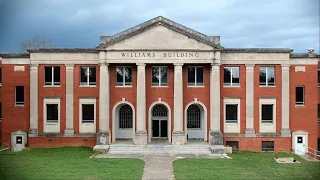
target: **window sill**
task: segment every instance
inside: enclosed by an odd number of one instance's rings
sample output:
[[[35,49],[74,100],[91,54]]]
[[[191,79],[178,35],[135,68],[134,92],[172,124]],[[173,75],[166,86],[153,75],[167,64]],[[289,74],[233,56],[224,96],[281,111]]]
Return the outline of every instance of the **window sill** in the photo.
[[[94,88],[98,86],[94,85],[81,85],[78,87],[85,88]]]
[[[17,104],[19,105],[16,104],[13,106],[18,107],[24,107],[24,103],[23,105]]]
[[[168,88],[170,86],[150,86],[153,88]]]
[[[132,84],[131,86],[117,86],[117,85],[114,87],[119,88],[132,88]]]
[[[46,123],[46,125],[58,125],[60,123]]]
[[[277,86],[271,86],[263,85],[259,85],[259,87],[264,88],[275,88]]]
[[[261,125],[274,125],[274,123],[267,123],[261,122]]]
[[[191,88],[204,88],[206,86],[189,86],[189,85],[186,87]]]
[[[202,128],[186,128],[189,130],[202,130]]]
[[[302,104],[295,104],[295,107],[304,107],[306,105]]]
[[[42,87],[49,88],[57,88],[62,86],[59,85],[45,85]]]
[[[238,123],[231,123],[225,122],[226,125],[238,125]]]
[[[225,86],[224,84],[223,88],[241,88],[241,86]]]

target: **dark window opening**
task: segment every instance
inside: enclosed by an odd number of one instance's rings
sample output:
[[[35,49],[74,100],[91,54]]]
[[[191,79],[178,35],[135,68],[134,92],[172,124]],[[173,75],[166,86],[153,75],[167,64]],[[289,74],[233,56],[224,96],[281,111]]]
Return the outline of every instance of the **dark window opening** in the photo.
[[[273,152],[274,150],[274,141],[262,141],[262,151],[267,152]]]
[[[227,104],[226,107],[226,123],[237,123],[238,117],[238,105],[236,104]]]
[[[166,67],[152,67],[152,86],[167,86],[168,84],[168,79],[167,81],[168,75],[168,68]]]
[[[22,136],[16,136],[16,144],[22,144],[23,143],[22,140],[23,139]]]
[[[188,67],[188,86],[203,86],[204,82],[204,76],[203,78],[204,74],[203,76],[204,71],[203,67]]]
[[[46,104],[47,119],[47,123],[58,123],[58,104]]]
[[[297,86],[296,89],[296,105],[304,105],[304,86]]]
[[[2,121],[2,104],[0,102],[0,124]]]
[[[15,98],[16,96],[15,100],[15,104],[18,105],[24,105],[24,86],[16,86],[15,93]]]
[[[240,85],[239,68],[240,67],[224,67],[224,86],[238,86]]]
[[[226,141],[226,146],[232,147],[232,152],[236,152],[239,151],[239,147],[238,143],[239,145],[238,141]]]
[[[269,66],[271,67],[260,67],[260,80],[259,84],[263,86],[275,86],[275,67]]]
[[[0,88],[2,85],[2,68],[0,68]]]
[[[94,104],[82,104],[82,123],[94,123]]]
[[[80,85],[86,86],[95,85],[96,85],[96,67],[94,66],[81,66],[80,69],[81,73],[80,71]]]
[[[297,143],[300,143],[298,144],[303,143],[303,137],[299,136],[297,138]]]
[[[262,123],[273,123],[273,104],[263,104],[261,108],[262,109],[262,113],[261,118]]]
[[[45,67],[45,85],[60,85],[60,67],[58,66],[49,66]]]

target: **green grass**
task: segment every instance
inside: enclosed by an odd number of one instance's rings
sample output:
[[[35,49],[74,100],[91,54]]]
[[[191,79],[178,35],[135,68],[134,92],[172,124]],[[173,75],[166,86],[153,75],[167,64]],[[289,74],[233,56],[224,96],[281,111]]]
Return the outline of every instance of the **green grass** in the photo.
[[[293,164],[278,164],[274,159],[276,154],[272,153],[250,152],[238,152],[229,155],[233,158],[231,159],[180,159],[173,162],[174,173],[176,180],[199,179],[208,179],[231,180],[238,180],[242,179],[251,180],[249,179],[255,180],[270,179],[274,180],[278,179],[289,180],[320,179],[320,162],[314,162],[306,161],[293,154],[287,153],[277,153],[277,157],[293,157],[300,161],[301,165]]]
[[[15,152],[0,152],[0,179],[11,180],[36,180],[40,179],[53,180],[60,179],[73,180],[71,179],[80,180],[116,179],[142,179],[144,164],[143,160],[137,159],[113,159],[109,158],[97,159],[93,159],[89,158],[93,153],[91,148],[85,147],[65,147],[63,148],[54,148],[32,149],[29,151]]]

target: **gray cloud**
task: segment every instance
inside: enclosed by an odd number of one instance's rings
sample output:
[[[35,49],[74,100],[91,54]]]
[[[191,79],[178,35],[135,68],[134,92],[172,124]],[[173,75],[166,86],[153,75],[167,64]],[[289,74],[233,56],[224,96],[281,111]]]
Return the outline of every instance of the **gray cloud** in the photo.
[[[155,17],[161,15],[186,26],[208,35],[221,35],[221,42],[224,47],[280,47],[293,48],[297,52],[305,52],[306,48],[313,47],[319,53],[319,17],[320,7],[319,0],[270,0],[266,1],[258,0],[175,0],[152,1],[144,0],[89,0],[0,0],[0,20],[1,24],[0,33],[0,52],[19,51],[19,44],[23,39],[39,35],[51,40],[56,47],[97,47],[100,35],[111,35],[119,32]]]

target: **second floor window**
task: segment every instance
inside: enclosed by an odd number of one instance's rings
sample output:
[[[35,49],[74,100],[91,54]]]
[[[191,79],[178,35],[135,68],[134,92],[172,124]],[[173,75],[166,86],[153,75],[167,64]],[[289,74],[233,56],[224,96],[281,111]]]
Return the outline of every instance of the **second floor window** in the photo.
[[[203,71],[203,67],[188,67],[188,86],[203,86],[204,84],[204,78]]]
[[[2,68],[0,68],[0,88],[2,85]]]
[[[80,69],[81,73],[80,71],[80,76],[81,80],[80,85],[85,86],[92,86],[96,85],[96,67],[94,66],[81,66]]]
[[[167,86],[168,84],[168,68],[166,67],[152,67],[152,86]]]
[[[240,85],[239,68],[240,67],[224,67],[224,86],[238,86]]]
[[[45,85],[60,85],[60,67],[58,66],[46,66],[44,70],[45,70]]]
[[[132,84],[132,68],[130,67],[116,67],[116,85],[119,86],[131,86]]]
[[[304,86],[297,86],[296,89],[296,103],[294,104],[299,105],[304,105]]]
[[[264,86],[275,86],[275,67],[269,66],[271,67],[260,67],[260,80],[259,85]]]
[[[24,105],[24,86],[16,86],[15,89],[15,105]]]
[[[320,87],[320,69],[318,69],[318,87]],[[0,84],[1,82],[1,74],[0,76]],[[1,68],[0,71],[1,73]]]

